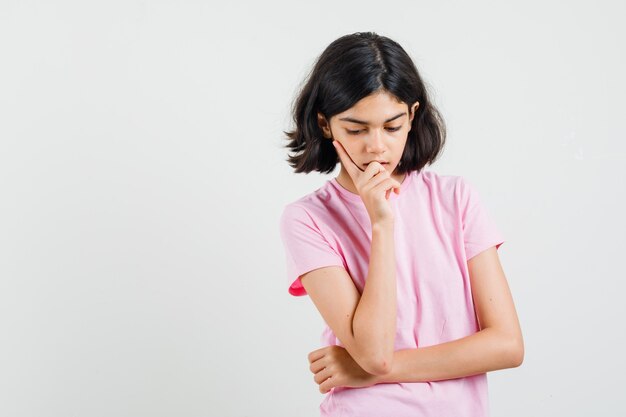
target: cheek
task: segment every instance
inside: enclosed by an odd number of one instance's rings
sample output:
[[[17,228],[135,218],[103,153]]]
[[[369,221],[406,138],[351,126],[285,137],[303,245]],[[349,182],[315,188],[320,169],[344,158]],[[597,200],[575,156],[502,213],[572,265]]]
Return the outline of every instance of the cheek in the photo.
[[[351,154],[355,154],[361,152],[361,146],[356,140],[344,137],[343,136],[340,140],[341,144],[342,144],[344,149]]]

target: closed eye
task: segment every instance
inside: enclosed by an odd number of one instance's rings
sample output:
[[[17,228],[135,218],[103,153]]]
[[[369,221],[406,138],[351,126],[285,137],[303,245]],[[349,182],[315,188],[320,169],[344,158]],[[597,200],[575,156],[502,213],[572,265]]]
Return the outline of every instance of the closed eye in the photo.
[[[347,133],[354,135],[358,134],[363,131],[363,129],[359,130],[352,130],[346,129]],[[399,127],[387,128],[388,131],[394,132],[399,130],[403,127],[401,126],[397,126]]]

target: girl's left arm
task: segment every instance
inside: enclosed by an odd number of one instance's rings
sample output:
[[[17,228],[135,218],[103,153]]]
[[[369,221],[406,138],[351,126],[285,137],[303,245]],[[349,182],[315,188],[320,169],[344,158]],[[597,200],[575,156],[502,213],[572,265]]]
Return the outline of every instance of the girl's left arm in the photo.
[[[511,293],[496,250],[495,245],[468,260],[468,266],[475,308],[481,330],[471,335],[445,343],[414,349],[397,350],[394,354],[392,368],[387,374],[376,376],[376,383],[403,382],[425,382],[463,377],[501,369],[517,367],[522,364],[524,355],[524,345],[520,326]]]

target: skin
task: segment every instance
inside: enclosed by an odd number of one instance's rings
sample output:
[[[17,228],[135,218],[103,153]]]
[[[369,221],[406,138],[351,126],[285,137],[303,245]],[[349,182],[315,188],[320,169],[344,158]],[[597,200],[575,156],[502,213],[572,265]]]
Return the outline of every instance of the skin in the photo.
[[[349,109],[332,117],[328,120],[318,112],[318,123],[325,137],[329,140],[336,140],[355,165],[362,171],[366,169],[370,161],[382,160],[390,163],[382,165],[389,173],[391,178],[399,183],[403,182],[407,174],[398,174],[394,172],[401,159],[415,113],[419,105],[417,101],[410,106],[386,92],[378,92],[362,99]],[[346,164],[342,160],[340,172],[336,178],[339,184],[352,193],[359,194],[358,189],[346,168]],[[342,120],[342,118],[351,118],[368,123],[364,124]],[[389,122],[384,121],[399,114],[403,115]],[[359,132],[351,135],[350,131]]]
[[[381,375],[374,375],[364,371],[343,347],[334,345],[312,351],[308,356],[311,371],[321,393],[326,393],[335,387],[365,387],[380,383],[432,381],[462,377],[521,365],[524,355],[524,345],[520,326],[510,290],[494,246],[467,260],[475,308],[481,331],[460,339],[422,348],[395,351],[388,372]],[[338,142],[336,146],[342,165],[337,180],[341,186],[351,192],[364,196],[364,178],[371,182],[373,176],[395,179],[377,192],[375,201],[383,202],[380,191],[388,198],[389,192],[403,182],[405,175],[397,175],[394,171],[403,153],[411,123],[419,103],[414,103],[409,110],[406,104],[398,101],[388,93],[376,93],[363,99],[350,109],[333,117],[328,121],[318,113],[318,122],[325,136]],[[339,120],[345,116],[368,122],[363,124]],[[399,118],[385,124],[385,120],[400,113],[405,113]],[[389,161],[387,165],[367,164],[374,160]],[[388,177],[380,175],[382,166],[389,173]],[[349,134],[348,130],[362,130],[356,135]],[[396,127],[401,127],[396,133],[389,130]],[[383,216],[388,213],[383,209]]]
[[[421,348],[399,350],[394,352],[393,365],[386,375],[373,375],[366,372],[356,363],[343,347],[332,345],[311,352],[308,356],[311,371],[321,393],[326,393],[335,387],[345,387],[360,388],[382,383],[409,382],[424,382],[458,378],[496,370],[517,367],[522,364],[524,356],[524,344],[521,329],[511,293],[496,250],[495,246],[480,253],[468,260],[468,265],[473,298],[480,329],[477,333],[455,340]]]
[[[356,188],[368,212],[372,225],[387,223],[393,221],[393,212],[388,201],[391,190],[399,194],[401,183],[391,177],[391,174],[385,169],[384,164],[374,161],[368,164],[363,171],[353,162],[346,151],[338,141],[332,141],[340,158],[342,165],[347,171],[350,177],[352,183]]]
[[[334,137],[333,143],[340,159],[342,170],[348,176],[346,180],[338,178],[350,192],[359,195],[367,210],[372,226],[372,239],[367,282],[359,298],[354,298],[355,289],[336,294],[347,318],[351,321],[350,334],[342,334],[348,352],[362,368],[376,375],[387,373],[392,364],[396,322],[396,300],[394,233],[394,214],[389,199],[391,192],[400,192],[402,178],[392,178],[392,173],[403,153],[412,118],[409,114],[409,107],[386,93],[377,93],[363,99],[347,111],[334,116],[328,123],[322,115],[318,114],[321,130],[330,141]],[[344,323],[338,323],[338,307],[329,305],[319,291],[325,291],[324,287],[318,288],[315,280],[309,285],[308,274],[302,277],[302,284],[316,301],[318,309],[341,332]],[[349,133],[357,129],[356,135]],[[340,120],[344,118],[351,118],[354,120]]]

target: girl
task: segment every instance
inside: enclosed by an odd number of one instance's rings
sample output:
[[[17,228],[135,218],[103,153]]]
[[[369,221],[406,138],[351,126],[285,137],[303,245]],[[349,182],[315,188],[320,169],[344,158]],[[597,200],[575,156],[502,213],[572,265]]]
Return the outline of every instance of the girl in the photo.
[[[441,175],[423,168],[437,159],[445,143],[445,127],[412,60],[400,45],[388,38],[370,32],[345,35],[331,43],[320,56],[294,104],[295,130],[288,132],[288,147],[296,153],[287,160],[297,173],[316,171],[330,174],[339,161],[341,173],[316,190],[287,205],[280,218],[280,232],[286,253],[289,293],[295,296],[309,295],[326,323],[321,339],[323,347],[308,354],[310,369],[321,392],[326,394],[320,406],[321,416],[364,417],[470,416],[481,417],[489,416],[486,372],[519,366],[523,360],[523,338],[514,305],[496,250],[504,241],[475,188],[461,176]]]

